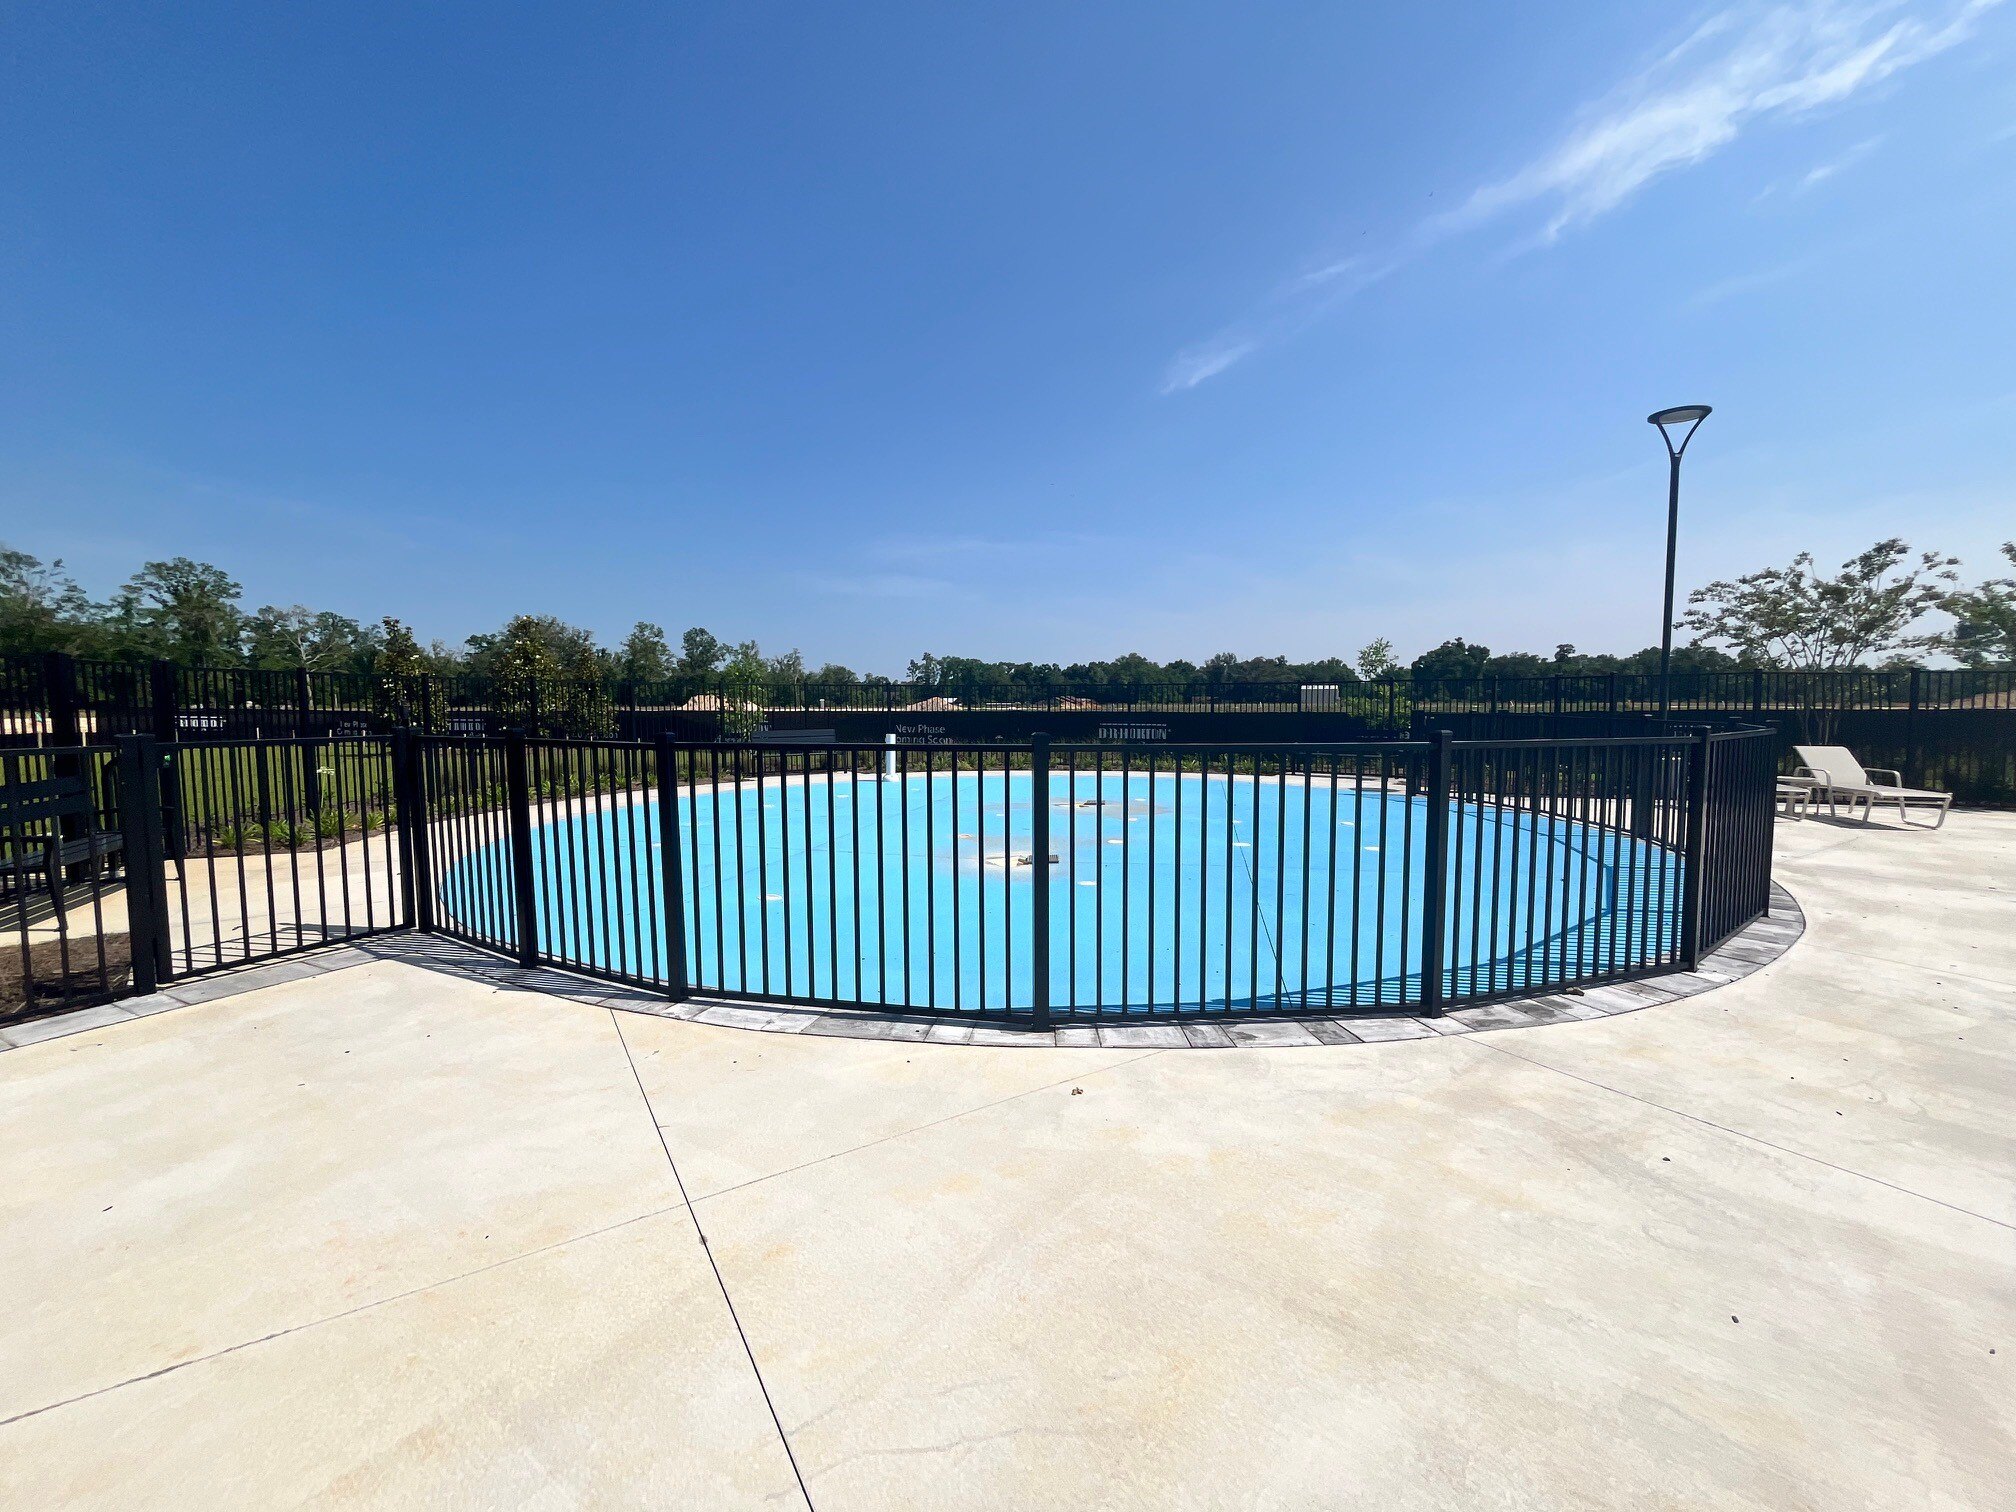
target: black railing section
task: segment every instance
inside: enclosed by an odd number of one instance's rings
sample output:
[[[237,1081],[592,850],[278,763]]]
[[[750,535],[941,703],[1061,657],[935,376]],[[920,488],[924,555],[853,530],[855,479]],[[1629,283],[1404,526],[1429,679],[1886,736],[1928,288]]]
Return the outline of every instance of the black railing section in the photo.
[[[0,751],[0,948],[0,1019],[103,1003],[123,995],[132,963],[119,886],[130,865],[118,823],[120,774],[110,750],[58,747],[29,751]]]
[[[1136,745],[1049,741],[973,744],[637,742],[427,734],[166,742],[138,733],[117,742],[0,753],[0,897],[9,965],[0,1015],[40,1012],[398,929],[436,930],[530,966],[549,965],[661,993],[1030,1023],[1185,1016],[1417,1013],[1689,967],[1768,907],[1776,735],[1764,729],[1628,725],[1634,733],[1586,733],[1591,721],[1563,716],[1556,734],[1526,738]]]
[[[1564,719],[1610,720],[1589,732],[1626,734],[1659,708],[1658,679],[1643,674],[1555,675],[1447,680],[1402,676],[1372,681],[1232,680],[1201,672],[1183,680],[1112,682],[1048,674],[1019,682],[953,677],[933,682],[708,676],[639,683],[592,671],[570,678],[517,681],[466,674],[410,677],[99,661],[51,654],[0,656],[0,748],[110,744],[122,735],[148,734],[164,741],[362,737],[406,728],[436,736],[499,736],[511,728],[550,738],[691,742],[765,740],[1026,745],[1038,731],[1072,743],[1329,742],[1427,736],[1446,727],[1462,738],[1524,738],[1565,732]],[[1739,718],[1777,730],[1776,760],[1789,770],[1795,744],[1847,744],[1870,766],[1896,768],[1908,785],[1949,791],[1966,803],[2016,804],[2016,668],[1764,670],[1674,674],[1671,706],[1678,718]]]
[[[1698,833],[1697,897],[1689,904],[1705,947],[1710,949],[1765,913],[1769,904],[1776,767],[1771,742],[1743,734],[1711,731],[1702,736],[1709,801],[1703,807]]]
[[[412,913],[402,893],[394,741],[383,737],[160,743],[144,739],[156,775],[164,872],[158,910],[165,917],[167,976],[179,977],[284,957],[316,947],[404,927]]]
[[[329,944],[407,928],[415,917],[400,788],[405,737],[165,743],[134,733],[109,746],[74,746],[0,752],[0,1018],[34,1015],[128,996],[209,972],[272,961]]]
[[[162,739],[354,736],[407,727],[434,734],[500,734],[507,728],[571,738],[743,738],[759,733],[776,714],[905,714],[924,719],[947,714],[1022,711],[1140,714],[1337,714],[1385,731],[1401,731],[1423,714],[1608,714],[1656,712],[1660,704],[1660,681],[1649,673],[1434,679],[1402,675],[1370,681],[1231,680],[1200,672],[1184,680],[1118,682],[1065,678],[1013,682],[957,677],[935,682],[706,675],[643,683],[600,674],[518,681],[465,674],[401,677],[320,671],[100,661],[46,653],[0,657],[0,733],[10,743],[107,743],[119,734],[148,733]],[[1871,711],[2016,711],[2016,668],[1681,671],[1671,677],[1671,707],[1684,713],[1741,714]]]
[[[414,868],[424,879],[420,922],[478,946],[683,998],[692,996],[1035,1023],[1172,1016],[1421,1012],[1688,967],[1768,907],[1773,765],[1768,731],[1699,731],[1623,737],[1234,746],[739,744],[415,737]]]

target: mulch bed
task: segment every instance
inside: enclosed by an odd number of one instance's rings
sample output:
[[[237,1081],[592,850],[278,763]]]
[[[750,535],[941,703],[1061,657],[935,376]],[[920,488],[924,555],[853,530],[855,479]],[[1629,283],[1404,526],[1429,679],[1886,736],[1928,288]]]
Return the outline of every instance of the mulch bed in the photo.
[[[70,971],[66,978],[63,968],[64,943],[56,940],[37,941],[29,948],[32,984],[24,978],[23,958],[18,934],[0,941],[0,1020],[13,1021],[109,1002],[122,995],[130,976],[130,942],[127,933],[72,937],[67,943]],[[104,980],[100,976],[100,940],[103,947]]]
[[[365,832],[351,830],[339,837],[318,837],[314,842],[304,841],[289,845],[261,839],[230,846],[219,844],[212,846],[200,835],[192,837],[187,847],[189,859],[198,860],[209,858],[222,859],[237,855],[267,855],[310,854],[339,849],[362,838],[381,842],[386,830],[381,828]]]

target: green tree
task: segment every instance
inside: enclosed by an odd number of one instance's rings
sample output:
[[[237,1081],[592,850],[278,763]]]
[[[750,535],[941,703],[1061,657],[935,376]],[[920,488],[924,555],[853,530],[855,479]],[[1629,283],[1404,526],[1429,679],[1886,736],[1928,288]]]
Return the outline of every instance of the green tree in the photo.
[[[1468,682],[1480,677],[1491,656],[1487,647],[1467,643],[1464,639],[1458,637],[1447,640],[1416,658],[1409,669],[1415,682]]]
[[[618,675],[623,682],[632,685],[664,683],[673,676],[674,662],[666,635],[661,626],[639,620],[633,627],[617,653]]]
[[[440,715],[437,709],[431,722],[428,717],[432,703],[424,695],[422,681],[431,671],[428,659],[409,628],[396,618],[385,617],[381,622],[372,670],[374,705],[381,716],[390,723],[431,730],[438,728]]]
[[[90,605],[59,559],[45,565],[34,556],[0,545],[0,653],[20,654],[53,651],[74,651],[90,615]]]
[[[711,676],[721,669],[728,656],[728,648],[710,632],[700,627],[691,627],[683,633],[681,644],[681,653],[677,666],[678,673],[683,677],[703,679]]]
[[[1986,579],[1974,588],[1948,595],[1939,606],[1955,618],[1956,624],[1944,633],[1926,638],[1918,644],[1948,653],[1970,668],[2016,663],[2016,577]],[[2016,541],[2006,543],[1999,549],[2012,566],[2016,566]]]
[[[1486,659],[1478,669],[1478,675],[1488,678],[1537,678],[1561,673],[1570,670],[1558,660],[1549,660],[1536,653],[1516,652],[1496,654]]]
[[[386,617],[381,622],[380,640],[375,668],[381,675],[401,677],[417,677],[429,671],[427,659],[408,626],[396,618]]]
[[[356,621],[331,611],[313,611],[302,605],[283,607],[268,605],[257,610],[245,623],[245,650],[252,667],[283,670],[298,668],[325,672],[363,670],[370,665],[375,651],[374,636]]]
[[[177,556],[169,560],[145,563],[124,587],[152,653],[188,665],[237,665],[240,659],[245,616],[237,606],[243,590],[222,568]]]
[[[862,679],[854,670],[842,664],[828,663],[818,668],[811,676],[807,697],[844,708],[852,705],[862,685]]]
[[[1726,643],[1753,664],[1801,670],[1827,670],[1857,666],[1907,643],[1907,631],[1920,617],[1951,598],[1956,559],[1927,551],[1907,567],[1911,552],[1904,540],[1881,540],[1848,561],[1832,577],[1815,573],[1811,553],[1801,553],[1786,567],[1761,570],[1733,580],[1716,581],[1693,591],[1681,624],[1706,639]]]
[[[1240,661],[1234,653],[1222,652],[1213,655],[1206,660],[1201,669],[1205,685],[1214,691],[1224,688],[1237,677]]]
[[[1376,681],[1398,672],[1400,668],[1391,640],[1379,636],[1359,650],[1354,660],[1354,670],[1362,681]]]
[[[601,737],[614,728],[614,716],[604,685],[602,660],[590,633],[551,616],[515,616],[500,633],[469,637],[471,670],[490,681],[495,709],[507,725],[532,732]]]
[[[724,734],[734,739],[747,739],[764,725],[766,714],[764,703],[767,692],[769,671],[754,642],[747,642],[735,647],[721,673],[721,707]]]

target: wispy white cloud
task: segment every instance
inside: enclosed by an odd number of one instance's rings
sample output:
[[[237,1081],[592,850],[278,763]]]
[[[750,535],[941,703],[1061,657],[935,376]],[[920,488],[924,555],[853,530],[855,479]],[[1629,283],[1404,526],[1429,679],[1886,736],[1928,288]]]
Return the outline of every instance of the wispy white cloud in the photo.
[[[1205,341],[1181,350],[1165,368],[1160,387],[1165,395],[1192,388],[1219,374],[1262,347],[1283,338],[1397,271],[1405,262],[1401,256],[1352,256],[1327,263],[1288,279],[1255,315]]]
[[[1164,394],[1193,388],[1231,367],[1258,348],[1258,339],[1227,334],[1183,350],[1174,357],[1165,371],[1161,389]]]
[[[1791,281],[1810,270],[1815,260],[1809,258],[1801,258],[1773,266],[1733,275],[1705,286],[1687,300],[1687,306],[1694,308],[1707,308],[1735,298]]]
[[[1681,41],[1584,110],[1556,144],[1521,168],[1472,192],[1457,208],[1413,225],[1383,258],[1338,260],[1291,281],[1269,301],[1271,311],[1180,352],[1163,375],[1164,393],[1194,387],[1309,322],[1448,237],[1470,233],[1524,211],[1540,214],[1530,240],[1541,246],[1624,205],[1658,177],[1703,162],[1761,123],[1792,120],[1867,92],[1902,71],[1950,49],[1971,35],[1980,17],[2002,0],[1973,0],[1914,6],[1903,0],[1812,0],[1802,4],[1724,10],[1703,22]],[[1814,169],[1805,188],[1848,166],[1846,159]]]
[[[1465,229],[1520,207],[1539,205],[1547,212],[1541,236],[1550,240],[1623,204],[1656,178],[1710,158],[1758,121],[1796,117],[1847,99],[1951,47],[1970,35],[1978,18],[2001,0],[1967,0],[1935,19],[1906,13],[1899,3],[1855,4],[1821,0],[1805,6],[1775,7],[1750,16],[1724,11],[1590,110],[1556,147],[1509,177],[1479,189],[1446,220],[1450,229]]]
[[[1883,138],[1879,136],[1861,142],[1835,158],[1817,165],[1800,178],[1791,190],[1793,194],[1803,194],[1850,168],[1867,157],[1881,145]]]
[[[1834,157],[1815,165],[1797,177],[1768,185],[1754,197],[1753,203],[1760,203],[1780,197],[1795,198],[1802,196],[1844,172],[1873,153],[1886,139],[1879,135],[1860,142]]]

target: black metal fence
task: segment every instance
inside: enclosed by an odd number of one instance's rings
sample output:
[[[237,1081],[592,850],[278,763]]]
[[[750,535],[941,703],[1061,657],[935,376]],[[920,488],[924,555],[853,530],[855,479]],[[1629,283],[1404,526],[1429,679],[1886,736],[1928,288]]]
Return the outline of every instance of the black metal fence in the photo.
[[[409,864],[401,857],[398,742],[384,737],[164,743],[147,736],[125,736],[115,746],[59,746],[0,753],[0,1017],[30,1015],[114,999],[220,969],[274,960],[321,946],[407,927],[413,916]]]
[[[1685,967],[1768,907],[1774,756],[1770,731],[1661,728],[1651,733],[1554,734],[1525,739],[1124,745],[1030,742],[916,747],[860,743],[696,743],[421,735],[161,742],[151,738],[0,754],[0,895],[19,987],[0,1013],[36,1012],[403,928],[435,929],[486,949],[667,993],[1035,1023],[1154,1016],[1417,1012]]]
[[[1193,1015],[1412,1012],[1639,976],[1688,965],[1768,907],[1772,767],[1768,732],[1702,731],[1683,735],[1224,747],[774,745],[439,739],[419,740],[421,923],[490,949],[683,997],[692,995],[1024,1022]]]
[[[0,657],[0,736],[15,744],[105,743],[119,734],[146,733],[161,739],[360,735],[406,727],[436,734],[499,734],[506,728],[573,738],[746,738],[773,724],[773,715],[908,714],[927,720],[947,714],[1028,711],[1067,714],[1327,714],[1355,719],[1368,729],[1402,732],[1422,714],[1648,714],[1659,710],[1659,679],[1643,674],[1561,675],[1451,680],[1411,678],[1332,682],[1225,680],[1201,672],[1184,681],[1103,683],[1066,680],[1060,673],[1027,684],[956,678],[936,682],[828,681],[773,675],[750,681],[711,675],[639,684],[593,674],[538,683],[503,681],[472,675],[402,677],[96,661],[53,654]],[[2016,710],[2016,668],[1674,673],[1671,706],[1679,714],[1735,714]]]
[[[165,980],[282,957],[312,948],[404,927],[409,917],[395,832],[398,812],[393,739],[366,737],[323,740],[258,740],[167,744],[135,740],[140,760],[156,767],[157,782],[141,786],[143,801],[157,800],[161,881],[157,919]]]
[[[1466,738],[1520,738],[1567,729],[1561,719],[1608,720],[1588,732],[1631,733],[1658,709],[1657,679],[1628,674],[1435,681],[1407,679],[1323,684],[1214,681],[1202,675],[1183,683],[1025,686],[978,683],[831,683],[779,677],[744,686],[712,678],[635,685],[592,679],[512,686],[473,676],[403,678],[88,661],[52,655],[0,658],[0,748],[108,744],[122,734],[150,734],[164,741],[295,738],[354,739],[406,727],[435,736],[495,736],[512,727],[549,737],[692,742],[757,739],[929,745],[1026,744],[1038,730],[1073,743],[1328,743],[1426,735],[1446,727]],[[1789,769],[1794,744],[1848,744],[1870,765],[1896,768],[1908,785],[1947,791],[1966,804],[2016,804],[2016,669],[1676,673],[1672,703],[1677,718],[1737,717],[1778,731],[1777,760]]]
[[[0,752],[0,947],[0,1017],[86,1006],[122,996],[132,968],[121,883],[127,865],[118,823],[120,776],[110,750],[72,748]]]

